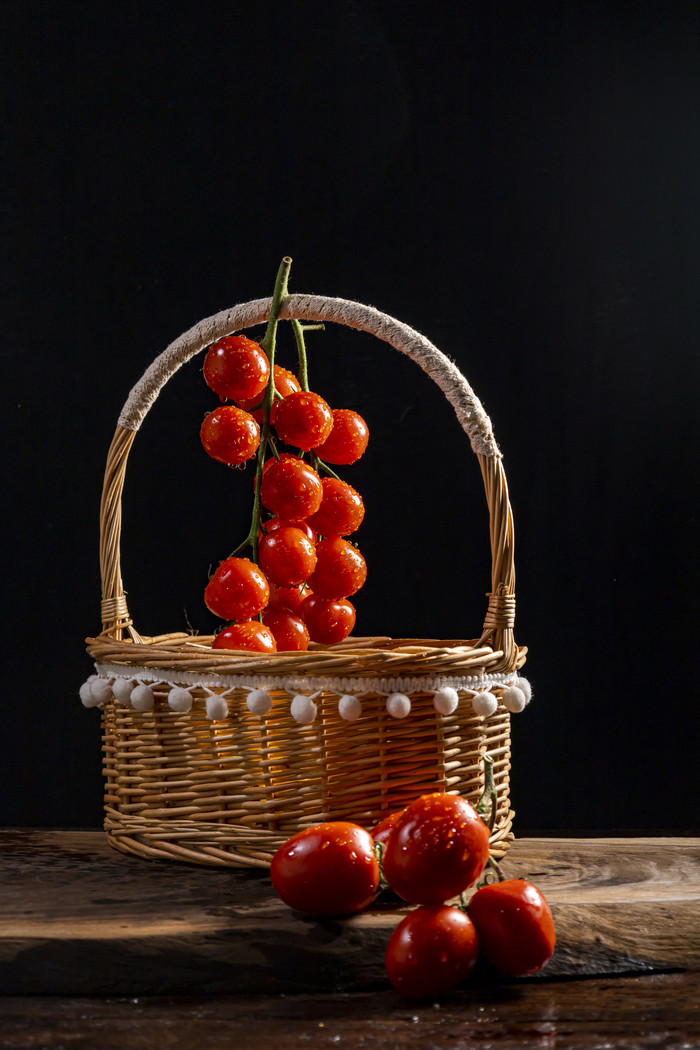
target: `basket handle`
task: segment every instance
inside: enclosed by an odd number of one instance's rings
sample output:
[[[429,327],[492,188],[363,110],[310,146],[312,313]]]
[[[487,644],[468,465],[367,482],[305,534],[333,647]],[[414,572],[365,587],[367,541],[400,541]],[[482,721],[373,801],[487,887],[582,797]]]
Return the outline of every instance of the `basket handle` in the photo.
[[[492,587],[481,642],[489,641],[493,648],[504,652],[498,670],[513,670],[519,653],[513,638],[515,611],[514,529],[506,477],[490,420],[469,383],[452,361],[417,331],[374,308],[348,300],[318,296],[294,294],[283,300],[280,318],[339,323],[372,334],[413,359],[435,381],[450,402],[481,466],[489,512],[492,562],[491,579]],[[100,563],[102,586],[102,633],[121,638],[126,629],[135,641],[141,640],[130,619],[122,582],[120,561],[121,503],[126,466],[135,435],[163,386],[186,361],[221,337],[267,321],[273,299],[265,298],[242,304],[203,320],[178,337],[156,358],[130,392],[120,416],[107,459],[100,514]]]

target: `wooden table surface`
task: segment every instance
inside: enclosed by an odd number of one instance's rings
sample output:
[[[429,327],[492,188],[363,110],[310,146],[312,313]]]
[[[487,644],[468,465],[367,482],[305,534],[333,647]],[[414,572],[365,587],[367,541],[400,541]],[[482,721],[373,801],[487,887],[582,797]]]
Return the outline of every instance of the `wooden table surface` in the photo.
[[[454,1047],[638,1047],[700,1048],[700,839],[517,839],[503,864],[508,876],[526,875],[544,890],[554,912],[559,942],[553,959],[541,976],[525,980],[504,980],[483,969],[441,1002],[411,1002],[390,989],[383,971],[383,951],[391,931],[405,911],[395,901],[381,900],[368,913],[346,920],[311,921],[290,911],[274,896],[266,872],[210,869],[175,863],[150,862],[113,852],[99,832],[0,831],[0,1048],[149,1047],[205,1050],[227,1044],[283,1050],[291,1046],[400,1047],[420,1041],[422,1049]]]

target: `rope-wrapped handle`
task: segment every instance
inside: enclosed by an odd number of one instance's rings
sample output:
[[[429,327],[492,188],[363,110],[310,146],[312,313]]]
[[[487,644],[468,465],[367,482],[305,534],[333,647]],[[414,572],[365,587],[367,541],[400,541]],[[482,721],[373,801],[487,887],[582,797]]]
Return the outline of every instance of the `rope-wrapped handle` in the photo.
[[[513,639],[515,581],[512,512],[500,453],[494,437],[491,422],[467,380],[452,361],[417,331],[372,307],[343,299],[295,294],[285,298],[279,316],[307,321],[340,323],[372,334],[414,360],[438,385],[452,405],[480,463],[489,508],[492,562],[492,589],[481,642],[489,639],[494,649],[503,651],[502,667],[509,670],[514,668],[518,653]],[[102,586],[102,631],[120,638],[127,629],[134,640],[140,639],[130,620],[122,583],[120,563],[121,501],[127,460],[135,435],[163,386],[182,365],[219,338],[267,321],[273,299],[266,298],[239,305],[203,320],[177,338],[152,363],[130,393],[122,411],[108,456],[102,497],[100,555]]]

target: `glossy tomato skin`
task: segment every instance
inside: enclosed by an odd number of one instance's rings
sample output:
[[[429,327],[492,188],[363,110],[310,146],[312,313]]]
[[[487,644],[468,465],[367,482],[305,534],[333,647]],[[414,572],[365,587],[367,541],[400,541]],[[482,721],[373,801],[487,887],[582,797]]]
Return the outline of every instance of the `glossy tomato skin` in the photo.
[[[240,402],[244,398],[254,405],[260,400],[267,384],[270,370],[267,356],[257,343],[245,336],[225,336],[210,346],[207,352],[203,369],[205,381],[220,397]]]
[[[225,620],[247,620],[255,616],[269,603],[269,583],[260,568],[248,559],[232,557],[221,562],[206,587],[204,594],[205,603],[213,614]]]
[[[332,411],[333,421],[333,427],[328,437],[323,444],[314,449],[322,460],[330,464],[339,465],[349,465],[355,463],[363,454],[367,448],[369,437],[369,430],[365,421],[358,413],[348,409],[336,409]]]
[[[289,455],[264,465],[261,486],[261,503],[276,516],[290,522],[304,520],[319,509],[323,494],[321,479],[314,469],[298,457]]]
[[[331,645],[337,644],[345,639],[351,633],[356,621],[356,612],[354,606],[346,599],[327,599],[311,593],[303,601],[299,613],[307,626],[311,641],[322,644]]]
[[[274,637],[278,652],[287,651],[307,651],[310,639],[308,629],[301,618],[286,610],[267,607],[262,614],[263,624],[269,628]]]
[[[355,913],[362,910],[370,904],[378,892],[380,875],[372,838],[366,830],[349,822],[328,822],[301,831],[288,840],[273,856],[270,871],[273,887],[281,898],[289,907],[309,915],[331,915],[338,916]]]
[[[392,831],[402,814],[404,810],[399,810],[391,813],[378,822],[371,830],[370,833],[375,842],[386,844]]]
[[[321,396],[313,392],[299,391],[290,394],[278,405],[275,419],[275,426],[278,436],[286,443],[307,451],[322,443],[330,435],[333,425],[333,416],[330,408]]]
[[[385,967],[389,980],[398,991],[412,998],[421,998],[439,995],[449,991],[470,974],[478,960],[479,944],[476,930],[469,916],[458,908],[442,905],[432,905],[418,908],[408,914],[395,929],[388,944],[385,957]]]
[[[501,972],[509,976],[524,976],[540,971],[553,955],[556,939],[555,929],[551,910],[542,893],[530,882],[520,879],[511,879],[485,886],[478,890],[469,903],[468,911],[477,930],[483,955]]]
[[[260,427],[253,417],[235,406],[225,405],[218,408],[207,415],[201,425],[200,436],[203,447],[210,457],[229,466],[237,466],[249,460],[257,451],[260,438]]]
[[[459,796],[434,793],[419,798],[404,809],[392,832],[383,855],[384,876],[395,893],[411,904],[441,904],[457,896],[473,884],[482,873],[489,857],[489,833],[486,825],[469,802]]]
[[[305,600],[311,593],[310,589],[304,585],[297,587],[280,587],[271,582],[270,589],[269,607],[284,610],[292,613],[296,616],[302,617],[302,607]]]
[[[212,649],[222,649],[258,652],[265,653],[273,653],[277,651],[275,639],[270,629],[256,620],[249,620],[232,624],[217,634],[212,644]]]
[[[289,524],[270,531],[259,543],[259,564],[268,579],[281,586],[291,586],[298,585],[306,581],[314,570],[317,560],[314,543],[299,529]]]
[[[348,541],[339,536],[335,535],[326,537],[318,543],[316,548],[317,565],[309,581],[312,589],[318,596],[334,600],[347,598],[355,593],[364,585],[367,575],[367,565],[361,552]]]
[[[336,478],[329,477],[322,479],[323,497],[319,509],[308,523],[316,532],[324,536],[334,535],[347,536],[358,529],[363,520],[365,511],[362,498],[357,491],[345,482]]]
[[[290,393],[301,390],[300,385],[296,377],[289,371],[274,364],[274,376],[275,390],[284,398]],[[239,407],[250,412],[256,420],[262,425],[264,418],[264,407],[256,408],[262,398],[262,393],[259,397],[246,400],[238,400]],[[276,397],[271,407],[270,422],[274,423],[278,406],[280,402]]]
[[[292,525],[296,528],[301,530],[314,546],[317,541],[317,534],[305,521],[301,520],[293,522],[283,520],[276,517],[274,517],[267,520],[262,523],[263,528],[259,532],[259,539],[262,539],[263,536],[280,528]]]

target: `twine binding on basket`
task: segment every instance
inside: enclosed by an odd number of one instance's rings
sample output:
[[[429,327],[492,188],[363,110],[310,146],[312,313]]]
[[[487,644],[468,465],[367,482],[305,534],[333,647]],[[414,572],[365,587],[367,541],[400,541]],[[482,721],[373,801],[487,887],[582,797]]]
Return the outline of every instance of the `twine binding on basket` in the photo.
[[[493,856],[502,857],[513,837],[509,795],[510,713],[526,707],[531,689],[520,673],[527,651],[514,643],[515,581],[512,514],[503,464],[489,419],[467,380],[450,360],[418,332],[369,306],[320,296],[288,295],[280,317],[339,323],[371,333],[413,359],[443,389],[480,463],[489,512],[492,586],[481,635],[477,640],[350,638],[336,646],[312,646],[306,653],[240,654],[211,649],[211,638],[175,632],[146,638],[135,629],[129,612],[121,575],[121,505],[127,460],[139,427],[166,382],[179,367],[218,338],[266,321],[272,300],[255,300],[205,319],[176,339],[149,367],[127,398],[108,454],[101,505],[100,563],[102,582],[102,632],[86,642],[96,670],[79,690],[84,705],[101,709],[105,776],[105,825],[110,842],[118,849],[145,857],[175,859],[211,865],[267,866],[276,848],[298,829],[328,819],[349,819],[368,826],[428,790],[455,791],[475,802],[483,789],[483,754],[492,755],[499,803],[492,838]]]

